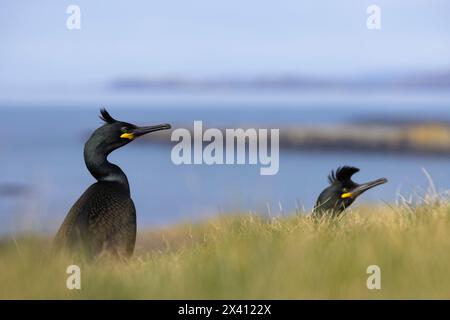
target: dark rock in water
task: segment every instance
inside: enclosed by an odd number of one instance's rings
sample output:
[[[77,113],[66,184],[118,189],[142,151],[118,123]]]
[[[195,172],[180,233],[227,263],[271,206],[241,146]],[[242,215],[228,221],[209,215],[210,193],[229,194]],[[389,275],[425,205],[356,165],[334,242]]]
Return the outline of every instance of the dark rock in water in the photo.
[[[24,185],[9,183],[3,183],[5,184],[0,184],[0,195],[1,197],[22,196],[27,194],[31,192],[31,187]]]

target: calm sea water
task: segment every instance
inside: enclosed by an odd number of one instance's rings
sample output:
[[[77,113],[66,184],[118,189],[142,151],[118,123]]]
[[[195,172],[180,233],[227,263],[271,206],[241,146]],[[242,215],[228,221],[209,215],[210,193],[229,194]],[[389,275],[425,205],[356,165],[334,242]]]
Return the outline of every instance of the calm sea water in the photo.
[[[280,170],[276,176],[259,176],[259,166],[240,165],[224,166],[191,165],[175,166],[170,159],[171,145],[140,144],[135,142],[111,154],[110,161],[121,166],[128,176],[138,215],[139,228],[165,225],[182,221],[190,221],[213,215],[236,211],[256,211],[267,213],[269,209],[272,215],[292,213],[297,208],[311,209],[318,194],[327,184],[326,176],[332,169],[345,164],[361,167],[361,171],[354,180],[364,181],[382,177],[388,178],[390,183],[364,195],[358,203],[371,202],[394,202],[400,193],[406,196],[427,190],[428,182],[421,169],[426,167],[439,191],[447,190],[450,185],[450,159],[407,155],[373,154],[358,153],[282,151],[280,157]],[[11,184],[25,186],[30,189],[27,193],[10,196],[0,196],[0,234],[29,230],[53,232],[61,223],[68,210],[81,194],[94,181],[84,166],[82,153],[85,134],[100,125],[97,106],[83,108],[69,107],[59,108],[5,106],[1,107],[0,146],[0,185]],[[430,117],[429,106],[419,106],[412,112],[409,108],[359,109],[342,107],[330,109],[326,107],[311,109],[283,108],[282,104],[261,110],[225,105],[219,108],[185,108],[177,107],[150,109],[127,106],[115,106],[109,110],[116,118],[140,124],[153,124],[163,122],[192,125],[193,120],[203,120],[207,127],[235,127],[241,124],[254,123],[261,127],[279,127],[283,125],[341,123],[360,117],[386,116],[391,117]],[[432,112],[435,118],[450,118],[449,108],[437,108]]]

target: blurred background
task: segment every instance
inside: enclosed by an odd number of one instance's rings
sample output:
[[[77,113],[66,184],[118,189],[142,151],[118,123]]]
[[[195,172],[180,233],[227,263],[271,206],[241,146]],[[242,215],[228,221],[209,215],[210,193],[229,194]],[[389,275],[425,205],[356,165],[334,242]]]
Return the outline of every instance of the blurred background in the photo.
[[[311,210],[319,193],[327,184],[326,178],[331,170],[346,164],[362,168],[355,181],[365,181],[386,176],[390,183],[365,194],[357,203],[390,203],[420,199],[430,186],[424,168],[433,180],[436,191],[444,195],[450,184],[450,3],[444,0],[420,1],[416,0],[270,1],[261,0],[212,2],[207,0],[173,1],[12,1],[0,0],[0,158],[0,235],[28,231],[54,232],[71,206],[93,180],[83,163],[83,145],[92,130],[102,124],[97,115],[103,105],[118,119],[139,124],[171,123],[175,127],[192,128],[194,120],[202,120],[206,128],[280,128],[280,170],[276,176],[259,176],[259,165],[214,166],[200,165],[175,166],[170,159],[172,144],[168,136],[144,139],[115,152],[109,158],[127,173],[138,214],[138,228],[155,227],[222,214],[253,211],[274,216]],[[381,30],[367,29],[367,7],[377,4],[381,10]],[[81,30],[69,30],[66,26],[69,5],[80,6]]]

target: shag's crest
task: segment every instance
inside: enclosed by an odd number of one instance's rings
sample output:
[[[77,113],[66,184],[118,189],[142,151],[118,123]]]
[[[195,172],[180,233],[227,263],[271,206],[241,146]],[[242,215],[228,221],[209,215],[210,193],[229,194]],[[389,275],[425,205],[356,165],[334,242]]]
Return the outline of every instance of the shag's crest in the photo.
[[[332,171],[330,175],[328,177],[329,182],[332,184],[337,181],[343,181],[341,182],[347,181],[351,181],[351,177],[356,173],[360,171],[360,169],[354,167],[346,166],[342,166],[344,167],[339,167],[336,171]]]
[[[102,120],[107,123],[111,124],[117,121],[109,114],[105,108],[101,108],[100,111],[101,115],[99,116],[101,120]]]

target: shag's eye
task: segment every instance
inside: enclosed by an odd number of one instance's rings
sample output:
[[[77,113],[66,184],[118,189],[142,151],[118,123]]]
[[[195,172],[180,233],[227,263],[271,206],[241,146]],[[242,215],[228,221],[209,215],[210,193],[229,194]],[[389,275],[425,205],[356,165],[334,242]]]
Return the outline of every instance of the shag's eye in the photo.
[[[128,133],[129,131],[130,130],[126,127],[122,127],[121,129],[121,133]]]

